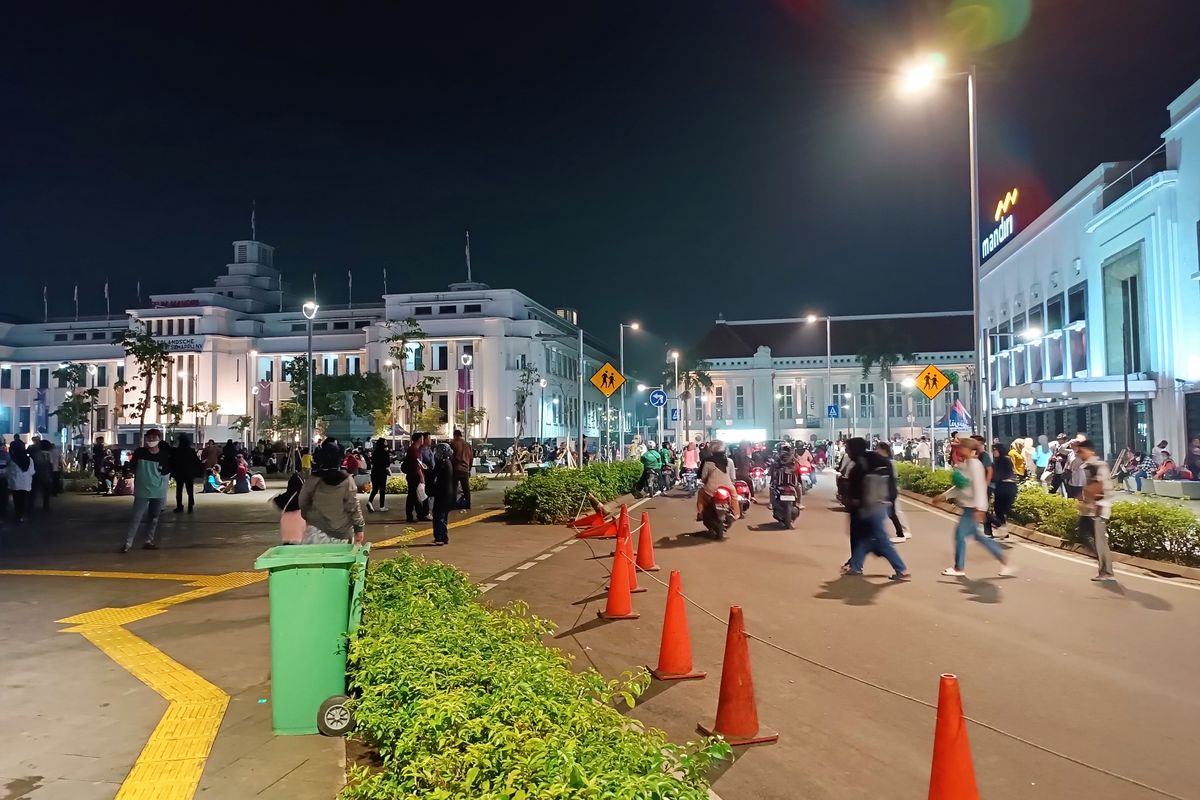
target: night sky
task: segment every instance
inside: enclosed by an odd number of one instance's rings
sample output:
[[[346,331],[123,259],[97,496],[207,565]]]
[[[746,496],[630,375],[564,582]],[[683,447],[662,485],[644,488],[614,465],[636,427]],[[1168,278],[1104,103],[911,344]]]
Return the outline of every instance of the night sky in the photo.
[[[49,280],[51,316],[72,314],[71,284],[79,281],[83,314],[103,313],[102,281],[110,277],[114,310],[133,305],[136,279],[151,293],[207,285],[231,258],[230,241],[248,237],[251,200],[256,201],[259,238],[277,247],[277,264],[300,293],[318,271],[320,301],[346,302],[346,269],[354,270],[356,298],[379,295],[385,266],[391,290],[435,290],[463,277],[463,230],[470,228],[475,280],[524,291],[548,306],[575,305],[586,330],[614,342],[620,320],[640,320],[648,331],[627,338],[630,361],[657,362],[668,346],[696,341],[720,311],[728,318],[793,316],[812,309],[838,314],[970,309],[965,88],[952,80],[921,102],[900,101],[890,80],[896,65],[917,49],[944,49],[953,64],[979,63],[983,205],[1015,184],[1030,205],[1047,205],[1103,160],[1141,159],[1159,144],[1169,102],[1200,76],[1200,4],[1183,0],[1034,0],[1032,17],[983,46],[964,47],[947,0],[648,0],[639,3],[283,4],[109,6],[20,3],[6,9],[0,135],[0,313],[41,319],[41,283]],[[1021,0],[959,0],[958,5],[991,2],[1020,17]]]

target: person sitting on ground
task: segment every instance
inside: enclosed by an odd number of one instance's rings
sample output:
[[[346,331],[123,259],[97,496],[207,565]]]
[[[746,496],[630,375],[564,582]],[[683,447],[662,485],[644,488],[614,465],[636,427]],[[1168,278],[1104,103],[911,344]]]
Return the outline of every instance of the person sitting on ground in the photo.
[[[248,469],[243,459],[237,465],[234,479],[231,481],[232,485],[232,492],[237,494],[248,493],[251,491],[248,473]]]
[[[220,493],[223,489],[224,484],[221,479],[219,464],[215,464],[206,471],[205,479],[203,487],[203,493]]]
[[[1166,449],[1161,451],[1161,460],[1158,468],[1153,477],[1154,480],[1178,480],[1178,468],[1171,455]]]
[[[251,491],[264,491],[266,487],[265,477],[260,473],[251,473],[249,477],[249,482]]]
[[[357,495],[357,487],[352,477],[341,468],[343,457],[336,440],[326,440],[315,455],[313,475],[305,483],[300,493],[300,510],[307,524],[303,540],[304,544],[343,543],[351,541],[360,546],[365,540],[365,521]]]
[[[1190,443],[1189,449],[1185,461],[1185,466],[1191,474],[1193,480],[1200,480],[1200,438],[1193,438]]]
[[[116,481],[112,493],[115,496],[132,496],[134,492],[134,478],[132,470],[125,466]]]

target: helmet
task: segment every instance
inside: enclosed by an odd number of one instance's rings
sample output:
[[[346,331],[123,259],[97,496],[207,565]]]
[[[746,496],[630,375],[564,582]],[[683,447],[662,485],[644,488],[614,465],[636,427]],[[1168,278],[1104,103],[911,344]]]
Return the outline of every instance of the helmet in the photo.
[[[656,447],[656,443],[652,440],[648,440],[646,444],[648,448],[653,449]]]

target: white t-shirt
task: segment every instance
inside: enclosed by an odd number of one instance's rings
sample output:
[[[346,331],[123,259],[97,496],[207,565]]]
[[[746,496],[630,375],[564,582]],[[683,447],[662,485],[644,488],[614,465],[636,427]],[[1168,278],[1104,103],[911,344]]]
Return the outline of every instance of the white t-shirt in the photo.
[[[977,458],[969,458],[959,464],[957,469],[969,479],[969,485],[961,489],[953,488],[946,494],[961,507],[987,511],[988,507],[988,497],[985,470],[981,461]]]

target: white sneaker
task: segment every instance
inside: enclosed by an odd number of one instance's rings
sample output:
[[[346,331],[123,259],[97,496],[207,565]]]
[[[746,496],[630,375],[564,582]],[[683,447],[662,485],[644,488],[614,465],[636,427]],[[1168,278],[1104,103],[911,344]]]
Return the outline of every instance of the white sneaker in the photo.
[[[368,501],[367,505],[368,511],[373,512],[375,511],[375,509],[372,502]]]
[[[384,512],[390,511],[389,510],[388,506],[382,505],[384,506],[380,506],[379,511]]]
[[[904,543],[907,539],[903,536],[893,536],[890,540],[893,544]]]
[[[959,570],[953,567],[945,569],[940,573],[944,576],[957,577],[965,577],[966,575],[965,571]]]
[[[1007,577],[1015,575],[1017,571],[1016,567],[1009,564],[1004,564],[1000,569],[998,574],[1002,577]]]

